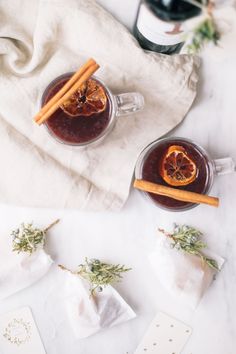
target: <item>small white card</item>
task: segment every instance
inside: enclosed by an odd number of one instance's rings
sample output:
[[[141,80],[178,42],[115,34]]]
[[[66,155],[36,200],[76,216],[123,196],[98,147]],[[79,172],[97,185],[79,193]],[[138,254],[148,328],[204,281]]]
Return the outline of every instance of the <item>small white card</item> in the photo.
[[[45,350],[43,345],[31,311],[29,307],[24,307],[14,311],[1,315],[0,316],[0,348],[1,354],[46,354]]]
[[[190,336],[192,332],[191,328],[180,321],[175,319],[164,313],[159,312],[156,316],[152,322],[145,335],[143,339],[134,354],[180,354],[185,344]]]

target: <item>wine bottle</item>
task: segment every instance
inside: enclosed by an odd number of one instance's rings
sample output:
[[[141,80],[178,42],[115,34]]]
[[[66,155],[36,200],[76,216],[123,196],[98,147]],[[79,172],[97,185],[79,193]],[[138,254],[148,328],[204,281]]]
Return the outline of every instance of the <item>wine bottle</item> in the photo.
[[[179,53],[184,43],[185,34],[184,25],[184,21],[185,21],[201,13],[201,9],[186,0],[141,0],[134,28],[134,34],[143,49],[159,52],[166,54],[172,54]]]

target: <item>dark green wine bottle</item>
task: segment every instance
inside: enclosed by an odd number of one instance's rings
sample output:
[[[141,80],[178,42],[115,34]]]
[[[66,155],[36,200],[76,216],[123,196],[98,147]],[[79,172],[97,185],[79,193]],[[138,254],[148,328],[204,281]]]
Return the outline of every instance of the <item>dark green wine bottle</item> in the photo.
[[[200,14],[201,10],[200,8],[190,3],[186,0],[141,0],[134,28],[134,34],[143,49],[159,52],[165,54],[172,54],[179,53],[184,43],[185,30],[184,29],[184,21]]]

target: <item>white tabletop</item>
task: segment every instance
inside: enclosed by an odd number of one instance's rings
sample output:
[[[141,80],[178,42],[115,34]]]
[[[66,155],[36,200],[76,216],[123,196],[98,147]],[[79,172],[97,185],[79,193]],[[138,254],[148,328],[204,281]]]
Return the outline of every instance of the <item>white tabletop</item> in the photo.
[[[11,229],[23,221],[33,221],[39,226],[45,226],[56,218],[61,218],[61,223],[49,234],[47,248],[54,260],[73,268],[81,262],[85,256],[99,258],[115,263],[123,263],[133,269],[116,288],[137,314],[137,318],[127,323],[102,332],[87,339],[76,340],[67,323],[54,323],[51,318],[52,311],[48,311],[48,295],[53,282],[53,269],[41,280],[31,287],[0,303],[0,314],[27,305],[31,307],[48,354],[132,354],[140,341],[149,323],[159,309],[189,324],[193,329],[193,333],[182,354],[235,354],[236,320],[236,245],[235,241],[236,233],[235,213],[236,203],[236,175],[217,176],[212,190],[212,195],[219,195],[221,203],[218,210],[204,205],[183,213],[172,213],[161,210],[144,200],[138,192],[132,191],[129,199],[123,210],[118,213],[84,213],[77,211],[47,210],[31,209],[0,206],[1,221],[0,226],[0,234],[9,234]],[[147,256],[155,244],[157,228],[162,227],[171,230],[173,222],[190,224],[199,228],[205,233],[210,249],[227,259],[223,269],[205,295],[195,311],[190,311],[184,306],[179,306],[171,296],[160,285],[148,263]],[[198,97],[182,125],[170,134],[190,138],[196,141],[209,151],[213,158],[231,155],[236,161],[235,136],[236,123],[235,116],[235,97],[236,71],[235,66],[236,52],[235,48],[227,51],[212,49],[204,53]],[[99,0],[101,4],[108,9],[130,29],[135,17],[138,0],[121,1],[117,0]],[[233,47],[233,42],[228,44],[228,48]]]

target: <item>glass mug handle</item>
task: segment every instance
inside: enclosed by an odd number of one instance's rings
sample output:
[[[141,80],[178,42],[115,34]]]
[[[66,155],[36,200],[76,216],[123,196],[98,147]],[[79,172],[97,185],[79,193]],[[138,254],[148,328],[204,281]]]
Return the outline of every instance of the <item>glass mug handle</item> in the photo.
[[[129,92],[131,93],[126,93],[115,95],[114,96],[115,99],[117,104],[117,116],[120,116],[136,112],[144,108],[144,98],[140,93],[136,92]]]
[[[235,172],[235,164],[232,158],[230,157],[225,158],[217,159],[213,160],[215,168],[215,172],[217,175],[221,175],[228,174],[234,172]]]

